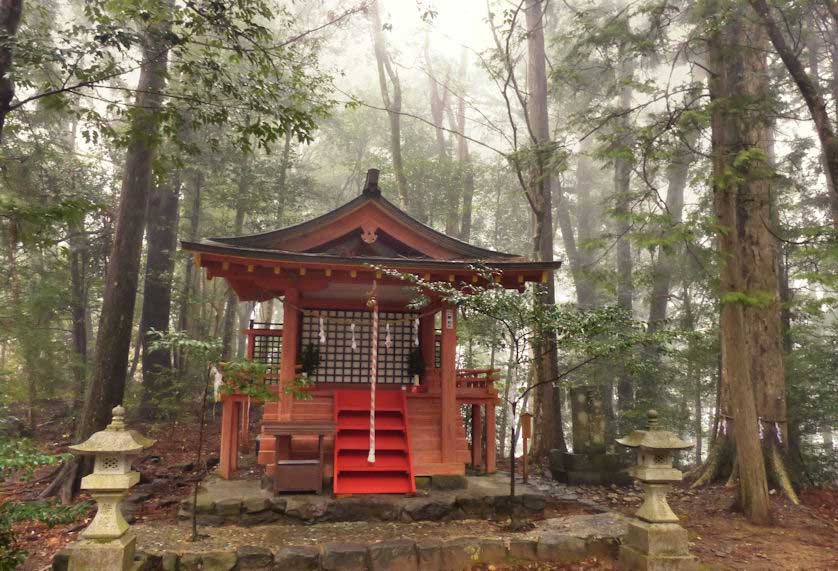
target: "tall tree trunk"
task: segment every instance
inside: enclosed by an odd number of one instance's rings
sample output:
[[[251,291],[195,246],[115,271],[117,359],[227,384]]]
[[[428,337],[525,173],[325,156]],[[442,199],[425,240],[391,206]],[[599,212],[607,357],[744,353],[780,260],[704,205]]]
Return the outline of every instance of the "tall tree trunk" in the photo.
[[[817,86],[820,75],[819,62],[818,58],[820,41],[819,40],[817,26],[814,21],[816,17],[813,13],[807,20],[808,29],[805,35],[809,61],[810,74]],[[836,181],[827,174],[825,178],[827,183],[827,195],[833,227],[838,227],[838,191],[835,187]],[[834,104],[838,106],[838,100],[834,100],[838,92],[838,55],[838,42],[833,41],[829,47],[832,63],[832,93]],[[824,173],[828,173],[829,165],[826,148],[821,144],[820,162]],[[838,116],[838,109],[835,110],[836,116]],[[838,34],[838,24],[835,28]]]
[[[543,27],[543,6],[541,0],[527,0],[525,9],[527,33],[528,92],[527,113],[528,125],[535,155],[534,164],[529,176],[529,192],[533,206],[533,250],[534,258],[541,261],[553,261],[552,193],[547,163],[551,152],[547,98],[546,60]],[[549,382],[558,377],[558,358],[555,338],[546,334],[543,340],[533,343],[536,383],[542,383],[535,389],[537,402],[536,411],[537,425],[541,427],[540,437],[533,444],[533,456],[544,457],[553,449],[566,450],[561,415],[561,391]],[[555,287],[552,279],[547,283],[538,285],[537,303],[547,306],[555,305]]]
[[[75,442],[82,441],[95,431],[103,429],[110,420],[112,408],[122,402],[125,386],[142,244],[146,207],[151,181],[153,157],[159,141],[158,116],[165,80],[168,52],[165,48],[165,35],[172,25],[168,19],[162,16],[160,22],[150,25],[144,36],[141,67],[135,103],[132,113],[130,139],[126,154],[119,207],[116,217],[114,237],[106,274],[104,295],[97,338],[92,377],[87,387],[82,415],[75,434]]]
[[[87,256],[88,247],[83,224],[76,224],[71,229],[69,260],[70,274],[70,290],[71,294],[70,307],[72,326],[71,330],[74,358],[72,369],[74,381],[74,389],[73,410],[78,411],[82,405],[87,369],[88,340],[87,335],[88,308],[87,281]]]
[[[456,129],[458,133],[457,140],[457,157],[462,173],[462,205],[459,238],[464,241],[468,242],[471,236],[473,209],[473,200],[475,188],[474,170],[469,150],[468,141],[466,137],[465,104],[465,84],[467,69],[467,52],[465,47],[462,52],[459,72],[458,76],[463,85],[457,98]]]
[[[689,359],[687,362],[686,379],[690,382],[694,383],[693,390],[693,407],[694,411],[693,426],[693,430],[696,440],[695,455],[696,453],[696,465],[700,464],[703,452],[702,389],[701,377],[696,375],[694,371],[693,360]],[[695,316],[693,312],[692,300],[689,288],[685,283],[683,290],[683,314],[681,326],[684,331],[693,331],[695,327]],[[693,340],[690,337],[687,342],[687,349],[688,353],[692,353]]]
[[[224,360],[230,360],[235,354],[235,349],[233,341],[235,336],[235,326],[237,322],[238,298],[234,290],[228,286],[225,306],[224,321],[222,332],[222,356]],[[249,179],[249,162],[245,159],[239,176],[236,206],[233,229],[233,236],[242,234],[245,215],[245,197],[248,191]]]
[[[748,0],[751,6],[758,16],[763,27],[805,102],[812,118],[822,149],[825,166],[825,175],[830,182],[829,186],[833,194],[838,188],[838,137],[829,114],[826,99],[815,79],[806,72],[796,49],[788,43],[766,0]],[[838,21],[833,29],[838,33]]]
[[[187,332],[190,328],[190,308],[192,299],[195,295],[195,287],[193,273],[193,259],[185,259],[184,264],[184,279],[180,299],[179,318],[178,322],[180,330]],[[198,237],[202,199],[203,172],[196,170],[191,172],[193,183],[191,195],[191,205],[189,211],[187,237],[188,241],[195,241]],[[182,370],[182,363],[178,363],[178,368]]]
[[[444,122],[445,114],[449,107],[448,97],[450,93],[448,84],[449,80],[450,70],[446,72],[446,78],[441,84],[434,72],[430,54],[428,36],[426,36],[424,47],[424,56],[429,78],[429,87],[431,118],[434,125],[438,165],[442,172],[450,165],[450,154],[449,143],[445,138]],[[445,233],[450,236],[457,236],[459,232],[459,210],[460,194],[459,189],[449,177],[445,186]]]
[[[667,317],[672,280],[681,251],[681,247],[663,246],[658,246],[658,259],[652,270],[652,285],[650,297],[648,322],[651,333],[661,329]],[[665,225],[672,227],[680,225],[683,219],[684,193],[688,178],[689,169],[695,157],[692,151],[697,140],[698,132],[693,131],[688,134],[686,143],[677,149],[673,158],[667,167],[667,187]],[[663,235],[671,228],[662,228]]]
[[[577,304],[581,309],[590,309],[597,305],[595,284],[590,276],[595,262],[595,251],[591,244],[597,236],[594,230],[596,226],[597,211],[592,194],[593,166],[589,153],[589,143],[583,142],[577,159],[576,174],[576,180],[574,191],[576,202],[577,239],[575,245],[577,268],[571,267],[576,288]]]
[[[629,234],[631,227],[631,174],[633,165],[631,144],[632,138],[627,116],[617,122],[619,129],[614,162],[615,224],[616,235],[617,305],[631,315],[633,311],[634,288],[633,283],[633,262]],[[634,408],[634,399],[635,383],[630,372],[620,361],[617,367],[617,389],[619,410],[624,412]],[[618,106],[624,113],[631,107],[632,89],[630,85],[634,71],[633,61],[621,51],[621,58],[618,78],[622,85]]]
[[[88,368],[88,341],[89,307],[87,275],[89,256],[89,244],[85,229],[84,219],[70,225],[68,242],[69,247],[71,340],[73,347],[74,359],[72,370],[74,382],[73,407],[74,414],[82,408],[84,391]],[[77,121],[73,121],[66,131],[66,145],[69,153],[74,153],[76,149]],[[75,192],[77,185],[75,170],[71,176],[70,186]]]
[[[238,323],[239,331],[248,328],[251,314],[256,302],[242,302],[240,306],[239,322]],[[246,356],[247,342],[247,337],[242,334],[237,334],[237,346],[236,355],[237,359],[242,359]],[[264,304],[269,308],[262,317],[263,321],[271,322],[273,310],[273,299]]]
[[[373,0],[369,7],[371,21],[374,51],[376,59],[379,81],[379,85],[384,105],[387,110],[390,126],[390,147],[392,164],[401,208],[410,212],[412,207],[404,171],[401,147],[400,117],[402,101],[401,84],[390,54],[387,49],[380,18],[378,0]]]
[[[178,210],[180,190],[180,172],[174,171],[171,182],[157,185],[151,193],[148,206],[147,251],[141,320],[141,338],[143,386],[141,395],[140,412],[142,418],[149,419],[155,418],[154,399],[161,394],[165,394],[171,383],[171,355],[165,350],[152,351],[149,346],[153,340],[149,336],[152,331],[165,333],[169,330],[172,294],[172,285],[178,221]]]
[[[741,4],[729,3],[721,23],[710,35],[710,91],[712,104],[713,186],[716,215],[722,229],[717,239],[722,260],[720,283],[721,296],[722,378],[721,415],[732,422],[738,474],[738,502],[748,518],[755,523],[767,523],[769,519],[768,472],[796,500],[790,484],[783,482],[785,472],[773,427],[781,427],[780,438],[787,442],[784,372],[775,243],[770,229],[771,177],[768,122],[759,105],[741,106],[741,100],[763,102],[768,97],[764,39],[751,11]],[[705,470],[697,482],[709,480],[716,470],[709,460],[718,456],[718,450],[711,450]],[[714,449],[725,446],[729,437],[720,435],[714,444]],[[764,427],[764,441],[759,441]]]
[[[15,86],[10,74],[12,64],[14,40],[21,17],[23,6],[23,0],[0,0],[0,144],[3,140],[3,130],[6,118],[10,110],[10,106],[15,93]]]

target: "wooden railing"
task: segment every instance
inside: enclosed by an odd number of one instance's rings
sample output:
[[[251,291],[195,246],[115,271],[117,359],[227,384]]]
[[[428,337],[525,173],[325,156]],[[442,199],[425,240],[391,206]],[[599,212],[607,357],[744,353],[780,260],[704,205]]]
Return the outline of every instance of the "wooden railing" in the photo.
[[[458,389],[487,389],[494,388],[494,382],[499,379],[500,371],[497,369],[457,369],[457,376],[456,385]]]
[[[500,377],[500,371],[497,369],[458,369],[457,372],[456,382],[457,394],[463,396],[480,396],[484,394],[496,393],[494,384]],[[440,369],[431,369],[425,372],[423,386],[428,393],[439,393],[441,390],[441,374]]]

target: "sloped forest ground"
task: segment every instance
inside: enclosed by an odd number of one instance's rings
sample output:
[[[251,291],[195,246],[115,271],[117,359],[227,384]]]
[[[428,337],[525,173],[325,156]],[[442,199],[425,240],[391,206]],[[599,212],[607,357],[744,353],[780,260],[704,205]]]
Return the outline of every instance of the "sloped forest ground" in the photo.
[[[691,550],[708,568],[731,569],[838,569],[838,489],[804,489],[801,493],[802,506],[795,506],[777,494],[772,495],[776,525],[769,527],[753,526],[731,509],[732,491],[720,486],[695,491],[679,486],[670,495],[671,505],[690,534]],[[197,422],[178,422],[154,425],[132,422],[130,426],[157,440],[157,444],[134,463],[142,475],[140,486],[129,495],[126,512],[130,521],[174,523],[181,500],[189,495],[198,473],[193,463],[198,439]],[[21,546],[30,553],[23,569],[29,571],[47,569],[54,553],[77,538],[94,514],[92,509],[73,523],[49,527],[41,523],[18,524],[15,528]],[[544,477],[534,477],[534,483],[545,493],[567,499],[576,498],[631,516],[641,502],[641,491],[635,487],[564,486]],[[68,422],[61,407],[48,407],[34,439],[46,452],[64,452],[69,444]],[[13,479],[0,483],[0,502],[34,499],[47,485],[54,468],[42,467],[28,480]],[[468,520],[452,522],[450,533],[458,535],[485,535],[500,531],[499,523]],[[219,444],[219,415],[210,418],[206,438],[206,455],[212,467],[216,464]],[[531,567],[541,569],[613,569],[614,561],[589,561],[575,566],[555,567]],[[322,541],[340,540],[340,526],[336,526],[334,539],[325,532]],[[379,524],[383,540],[390,532],[385,524]],[[371,538],[376,526],[369,526],[364,535]],[[247,538],[247,528],[228,528],[240,530],[243,541]],[[415,523],[418,536],[422,533],[421,526]],[[89,499],[83,493],[78,501]]]

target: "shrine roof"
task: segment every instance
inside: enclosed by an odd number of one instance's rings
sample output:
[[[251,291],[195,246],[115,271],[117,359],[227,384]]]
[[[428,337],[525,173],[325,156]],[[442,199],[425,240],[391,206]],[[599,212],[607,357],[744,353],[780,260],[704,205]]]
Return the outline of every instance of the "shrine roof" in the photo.
[[[198,242],[182,242],[183,249],[197,253],[218,254],[223,257],[283,262],[321,264],[331,266],[354,266],[417,269],[453,269],[484,264],[493,268],[504,270],[553,270],[561,267],[562,261],[533,262],[516,256],[506,259],[492,259],[480,258],[449,260],[426,258],[363,256],[343,256],[319,253],[291,252],[269,249],[234,247],[209,240]]]
[[[502,269],[557,269],[562,263],[558,261],[532,262],[520,255],[479,247],[440,232],[414,218],[383,197],[378,186],[378,170],[370,169],[363,192],[356,198],[329,212],[305,222],[263,233],[231,237],[214,237],[195,242],[183,241],[182,245],[185,250],[225,257],[345,265],[372,265],[409,268],[449,268],[481,263]]]
[[[369,169],[362,194],[342,206],[305,222],[277,230],[244,236],[210,238],[195,242],[181,242],[183,248],[206,258],[207,263],[264,261],[314,267],[375,267],[408,270],[472,270],[479,265],[516,273],[550,271],[561,267],[561,261],[531,262],[526,257],[475,246],[442,233],[417,220],[383,197],[378,186],[378,170]]]

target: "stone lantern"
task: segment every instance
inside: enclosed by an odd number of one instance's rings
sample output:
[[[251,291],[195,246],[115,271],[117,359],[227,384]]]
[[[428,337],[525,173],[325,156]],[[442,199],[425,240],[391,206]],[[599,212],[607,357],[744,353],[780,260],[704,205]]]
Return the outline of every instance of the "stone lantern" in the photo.
[[[659,569],[676,570],[697,569],[697,559],[688,553],[688,539],[686,530],[677,524],[678,518],[667,503],[666,494],[672,483],[681,481],[682,472],[673,466],[673,455],[676,450],[691,448],[692,444],[685,442],[672,432],[664,430],[659,426],[657,411],[649,410],[647,414],[647,426],[645,430],[636,430],[627,436],[616,441],[620,444],[637,450],[637,464],[630,469],[631,475],[639,480],[644,490],[644,502],[635,514],[636,519],[629,521],[628,533],[620,548],[620,563],[626,569]]]
[[[113,419],[106,429],[95,433],[84,442],[68,448],[76,454],[91,454],[95,456],[93,472],[82,479],[81,488],[90,492],[97,505],[97,512],[91,523],[80,535],[84,538],[72,547],[69,565],[70,571],[94,568],[120,570],[132,568],[136,538],[129,530],[129,526],[122,514],[120,504],[129,489],[139,481],[139,473],[131,469],[131,458],[154,444],[154,440],[146,438],[135,431],[126,429],[124,420],[125,408],[118,406],[113,409]]]

